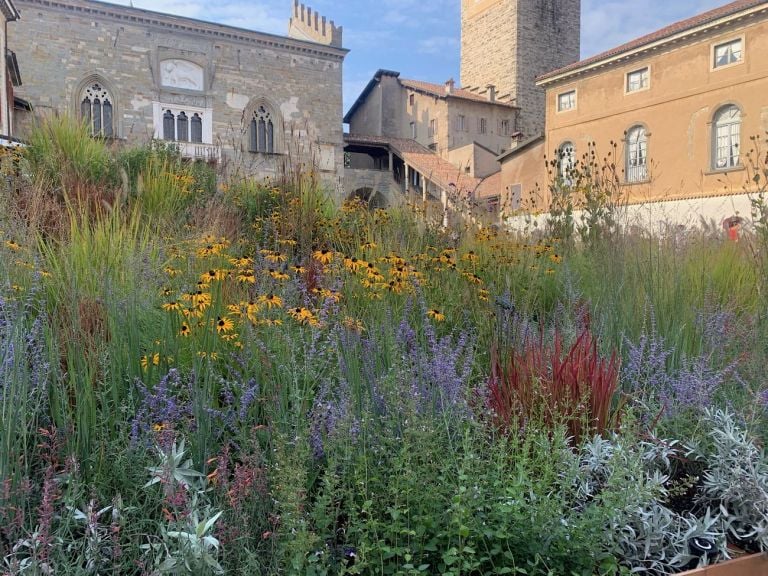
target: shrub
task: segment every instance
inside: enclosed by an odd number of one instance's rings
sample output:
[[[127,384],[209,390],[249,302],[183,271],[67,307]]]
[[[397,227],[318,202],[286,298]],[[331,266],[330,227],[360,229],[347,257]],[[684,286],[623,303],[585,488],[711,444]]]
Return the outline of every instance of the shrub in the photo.
[[[90,212],[97,212],[114,204],[121,185],[118,169],[113,155],[104,140],[92,138],[85,124],[76,122],[73,118],[66,116],[42,119],[32,131],[25,153],[30,172],[45,188],[58,193],[59,198],[72,203],[82,203],[89,207]]]

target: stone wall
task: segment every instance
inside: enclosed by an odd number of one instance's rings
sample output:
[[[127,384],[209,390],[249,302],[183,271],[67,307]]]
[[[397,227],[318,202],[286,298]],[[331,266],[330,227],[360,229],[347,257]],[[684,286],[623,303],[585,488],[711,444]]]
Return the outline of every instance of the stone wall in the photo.
[[[344,192],[345,198],[351,198],[356,195],[367,200],[374,200],[374,204],[378,207],[387,207],[396,206],[402,203],[404,199],[402,187],[394,179],[391,172],[386,170],[360,169],[346,168],[344,176]],[[368,197],[358,192],[367,189],[371,191]]]
[[[508,102],[516,96],[516,83],[518,59],[517,26],[517,0],[462,0],[461,71],[461,87],[483,90],[490,84],[496,86],[498,100]]]
[[[114,120],[114,137],[127,143],[143,143],[162,134],[162,118],[156,116],[168,107],[193,111],[203,117],[204,144],[219,148],[223,161],[248,175],[262,177],[278,173],[286,163],[314,163],[327,185],[339,188],[343,167],[342,98],[342,62],[347,51],[310,42],[85,0],[16,0],[23,18],[9,29],[10,44],[14,46],[25,81],[17,95],[29,101],[39,113],[80,114],[83,88],[96,80],[111,94]],[[251,117],[260,105],[265,107],[274,119],[275,145],[274,154],[249,152],[248,129]],[[180,67],[172,71],[168,62],[177,62]]]
[[[544,131],[545,104],[545,89],[535,85],[536,77],[580,60],[580,0],[518,0],[517,38],[518,46],[517,78],[517,104],[521,109],[521,130],[528,137]]]
[[[462,0],[461,82],[464,87],[484,91],[488,85],[495,85],[499,101],[513,103],[522,109],[520,129],[527,136],[542,132],[544,125],[544,90],[535,86],[535,77],[579,60],[580,30],[580,0]]]

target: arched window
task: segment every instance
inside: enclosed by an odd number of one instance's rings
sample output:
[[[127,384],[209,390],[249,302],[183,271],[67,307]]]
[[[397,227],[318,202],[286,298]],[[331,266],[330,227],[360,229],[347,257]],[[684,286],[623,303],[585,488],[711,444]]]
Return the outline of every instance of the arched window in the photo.
[[[199,114],[195,113],[191,119],[191,142],[196,143],[202,143],[203,139],[202,120]]]
[[[171,110],[166,110],[163,116],[163,139],[166,140],[172,141],[176,139],[175,132],[175,116]]]
[[[715,114],[712,134],[713,162],[712,168],[716,170],[722,170],[738,166],[740,161],[741,110],[735,105],[727,105],[720,108]]]
[[[188,135],[189,133],[189,121],[187,116],[185,112],[181,111],[177,118],[177,140],[181,142],[187,142],[189,139]]]
[[[275,153],[275,144],[274,123],[271,112],[263,105],[259,105],[253,113],[249,126],[249,151],[254,152]]]
[[[638,125],[633,127],[627,132],[626,139],[626,157],[625,174],[626,182],[630,183],[646,181],[648,177],[647,164],[647,134],[644,126]]]
[[[100,82],[91,82],[86,85],[81,94],[80,101],[80,113],[83,120],[89,127],[92,135],[95,136],[112,137],[114,135],[113,116],[114,109],[112,96]]]
[[[576,164],[575,147],[572,142],[566,142],[562,144],[558,150],[558,166],[559,164],[558,174],[564,183],[568,185],[572,184],[572,174]]]

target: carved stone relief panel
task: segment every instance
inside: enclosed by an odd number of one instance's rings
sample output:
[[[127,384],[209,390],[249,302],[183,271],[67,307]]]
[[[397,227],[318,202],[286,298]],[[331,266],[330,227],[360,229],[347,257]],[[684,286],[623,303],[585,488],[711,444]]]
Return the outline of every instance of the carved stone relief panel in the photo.
[[[202,67],[190,61],[179,59],[165,59],[160,64],[160,73],[161,85],[165,87],[176,88],[187,90],[204,91],[204,72]]]

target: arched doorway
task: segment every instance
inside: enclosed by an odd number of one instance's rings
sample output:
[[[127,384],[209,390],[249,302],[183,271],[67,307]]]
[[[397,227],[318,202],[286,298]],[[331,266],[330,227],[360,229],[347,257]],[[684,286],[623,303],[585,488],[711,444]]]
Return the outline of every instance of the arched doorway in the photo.
[[[386,209],[388,204],[383,194],[369,187],[360,187],[353,192],[349,197],[350,200],[355,199],[359,199],[365,202],[371,210],[377,209]]]

